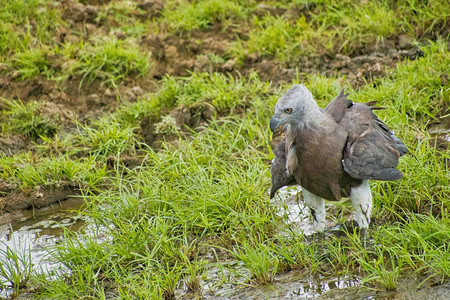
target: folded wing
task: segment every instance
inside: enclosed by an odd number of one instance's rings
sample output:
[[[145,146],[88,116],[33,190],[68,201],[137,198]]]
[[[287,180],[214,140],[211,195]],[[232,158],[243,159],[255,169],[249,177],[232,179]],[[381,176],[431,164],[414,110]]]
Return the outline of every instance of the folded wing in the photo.
[[[345,171],[353,178],[391,181],[399,179],[403,177],[403,173],[396,169],[399,157],[409,152],[406,147],[371,110],[378,108],[370,106],[375,103],[362,104],[358,103],[351,106],[347,112],[349,131],[345,148],[344,150],[342,164]]]
[[[270,169],[272,185],[270,193],[270,198],[273,198],[276,192],[282,187],[296,184],[295,180],[292,176],[288,174],[286,167],[286,156],[285,145],[284,128],[281,128],[275,131],[272,143],[272,149],[274,154],[274,158],[272,161]]]

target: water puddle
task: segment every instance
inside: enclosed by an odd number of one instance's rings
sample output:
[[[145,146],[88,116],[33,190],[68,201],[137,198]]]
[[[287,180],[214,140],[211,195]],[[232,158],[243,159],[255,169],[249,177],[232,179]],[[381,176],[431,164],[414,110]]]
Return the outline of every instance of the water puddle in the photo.
[[[351,276],[335,277],[325,277],[321,276],[314,278],[309,275],[307,270],[295,270],[275,276],[274,280],[271,284],[261,285],[243,284],[242,281],[250,277],[250,273],[246,271],[244,267],[235,261],[231,261],[222,262],[220,267],[216,265],[210,265],[204,273],[206,279],[201,280],[201,298],[204,299],[315,299],[326,294],[331,291],[338,290],[347,290],[355,287],[359,287],[360,283],[359,279]],[[182,284],[176,291],[177,298],[184,299],[198,298],[199,295],[185,293],[186,289]],[[236,285],[236,281],[241,283]]]
[[[60,270],[62,266],[55,262],[47,250],[60,243],[63,237],[64,228],[76,233],[82,226],[84,234],[89,234],[89,222],[89,218],[78,212],[85,201],[81,198],[72,198],[42,209],[21,211],[0,216],[0,259],[4,260],[7,252],[11,250],[20,255],[31,264],[33,272],[49,274],[53,271]],[[272,283],[264,286],[254,286],[250,283],[244,283],[251,275],[241,262],[230,260],[218,263],[207,263],[200,283],[202,287],[202,297],[206,299],[257,299],[261,298],[282,299],[303,299],[314,298],[333,289],[343,289],[358,286],[358,280],[354,278],[313,278],[304,271],[293,271],[277,275]],[[274,204],[279,207],[278,214],[283,217],[287,225],[298,227],[306,236],[314,233],[309,216],[309,210],[304,204],[299,193],[301,189],[300,185],[282,188],[272,200]],[[0,275],[0,298],[11,296],[13,291],[8,280]],[[186,288],[181,281],[177,294],[183,298],[194,298],[197,296],[186,293]],[[214,261],[214,257],[207,257],[207,261]]]
[[[0,260],[4,260],[8,253],[16,253],[18,256],[18,261],[21,268],[25,267],[21,261],[25,259],[27,265],[31,263],[33,271],[43,272],[47,274],[61,266],[53,262],[47,250],[61,241],[64,229],[64,227],[73,231],[78,231],[87,221],[86,217],[77,212],[84,202],[82,198],[71,198],[67,200],[42,209],[20,211],[12,213],[6,213],[0,217]],[[0,297],[8,296],[11,292],[9,280],[0,275]],[[8,264],[13,263],[14,259],[8,258]],[[2,291],[2,285],[6,288]]]
[[[346,289],[359,286],[359,280],[354,278],[348,277],[319,278],[315,279],[310,278],[305,272],[293,271],[276,277],[275,281],[272,283],[267,285],[250,288],[245,288],[238,290],[234,290],[233,292],[226,295],[216,295],[213,299],[315,299],[334,289]]]
[[[359,279],[347,276],[341,277],[319,278],[315,280],[310,278],[304,279],[306,278],[301,279],[301,278],[297,281],[291,279],[290,281],[279,283],[280,287],[277,289],[284,291],[283,297],[291,299],[294,298],[308,299],[309,298],[315,298],[328,292],[335,289],[346,289],[354,287],[358,287],[360,283]]]
[[[309,220],[309,216],[310,214],[309,209],[304,203],[300,195],[301,190],[302,190],[301,186],[296,185],[294,186],[290,186],[280,189],[271,201],[274,204],[278,207],[277,215],[284,218],[285,222],[287,226],[293,225],[295,226],[306,235],[310,235],[314,233],[313,229],[312,224]]]
[[[206,299],[315,299],[322,296],[326,298],[329,292],[338,290],[344,292],[352,288],[359,288],[360,281],[357,277],[347,276],[337,277],[311,276],[307,270],[295,270],[276,275],[272,283],[264,285],[254,285],[245,279],[251,278],[251,273],[244,267],[243,263],[231,259],[214,264],[206,264],[201,281],[201,298]],[[284,219],[286,225],[297,228],[308,236],[315,233],[311,222],[309,209],[305,206],[300,193],[302,188],[298,186],[291,186],[280,189],[271,202],[278,207],[277,214]],[[176,292],[177,298],[186,299],[196,298],[200,295],[186,293],[186,286],[182,281]],[[327,227],[333,230],[336,224],[331,221],[327,220]],[[207,260],[214,261],[214,257],[210,256]]]
[[[206,263],[200,278],[201,296],[187,292],[187,286],[182,279],[175,293],[178,299],[195,299],[200,297],[204,299],[311,299],[374,298],[370,293],[362,295],[359,288],[361,284],[358,278],[350,276],[335,277],[311,276],[306,269],[289,271],[275,276],[272,283],[264,285],[253,285],[248,279],[252,275],[241,262],[232,259],[224,260],[214,263],[217,258],[210,253],[206,257]],[[4,260],[6,252],[11,249],[18,253],[29,253],[28,258],[31,262],[33,271],[49,274],[54,270],[60,270],[62,266],[53,261],[48,249],[60,243],[63,237],[64,229],[85,234],[94,234],[89,232],[93,230],[89,218],[78,212],[84,202],[82,198],[73,198],[58,204],[38,210],[21,211],[0,216],[0,260]],[[293,186],[281,189],[271,202],[278,207],[278,215],[283,217],[287,226],[295,226],[306,235],[310,235],[314,233],[309,215],[309,209],[305,206],[300,194],[301,186]],[[8,281],[0,276],[0,298],[11,296],[13,292]],[[448,285],[442,289],[433,291],[438,296],[448,291]],[[328,230],[333,230],[333,221],[327,221]],[[101,240],[109,238],[95,235]],[[4,286],[2,291],[2,281]]]
[[[305,205],[300,193],[302,189],[302,187],[297,185],[281,188],[270,202],[278,207],[277,214],[285,220],[286,225],[290,226],[294,226],[305,235],[309,236],[316,232],[315,231],[312,225],[309,208]],[[339,225],[328,216],[326,220],[326,225],[327,231],[339,229]],[[327,206],[327,213],[329,209]]]

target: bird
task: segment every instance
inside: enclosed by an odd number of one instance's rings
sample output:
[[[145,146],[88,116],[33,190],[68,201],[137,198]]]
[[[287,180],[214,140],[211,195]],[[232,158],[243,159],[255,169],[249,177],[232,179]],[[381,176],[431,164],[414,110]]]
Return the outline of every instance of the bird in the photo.
[[[285,186],[295,185],[296,183],[294,177],[289,174],[286,169],[285,135],[285,130],[288,125],[286,124],[285,126],[281,126],[274,128],[273,132],[273,136],[271,146],[274,157],[271,162],[270,170],[271,174],[271,183],[270,200],[274,197],[277,191],[281,188]]]
[[[281,188],[285,186],[296,185],[295,178],[288,173],[286,167],[285,134],[286,129],[287,131],[288,123],[273,129],[273,135],[271,143],[271,146],[274,157],[271,162],[270,173],[271,171],[271,178],[272,184],[270,194],[270,200],[274,197],[277,191]],[[334,113],[333,107],[338,101],[329,104],[324,110],[326,112],[332,114]],[[350,100],[346,100],[346,106],[347,108],[353,105],[353,102]]]
[[[355,218],[362,235],[366,234],[370,221],[373,203],[369,180],[393,181],[403,178],[403,173],[396,169],[400,156],[410,153],[405,144],[372,111],[385,108],[375,106],[377,102],[357,103],[347,99],[344,87],[334,100],[323,109],[319,108],[311,93],[305,85],[299,84],[289,89],[276,103],[274,113],[270,121],[270,129],[280,135],[281,130],[283,137],[274,140],[272,147],[275,156],[271,164],[272,186],[270,197],[274,196],[276,191],[283,186],[295,184],[301,185],[305,204],[309,207],[313,220],[313,227],[318,232],[324,232],[326,221],[325,200],[338,201],[343,197],[350,198],[355,212]]]

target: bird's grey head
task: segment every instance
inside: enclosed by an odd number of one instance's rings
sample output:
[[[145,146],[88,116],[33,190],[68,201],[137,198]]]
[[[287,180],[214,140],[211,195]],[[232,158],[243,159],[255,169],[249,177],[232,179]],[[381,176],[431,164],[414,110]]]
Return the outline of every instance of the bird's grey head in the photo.
[[[270,127],[272,132],[281,125],[288,123],[294,126],[300,124],[307,124],[312,121],[320,114],[320,110],[310,91],[303,85],[295,85],[285,93],[278,101],[275,106],[275,112],[270,121]]]

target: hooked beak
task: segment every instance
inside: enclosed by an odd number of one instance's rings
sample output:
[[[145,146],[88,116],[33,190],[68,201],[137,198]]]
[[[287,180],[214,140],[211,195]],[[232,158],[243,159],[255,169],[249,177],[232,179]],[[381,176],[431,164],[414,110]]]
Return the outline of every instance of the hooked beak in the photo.
[[[270,121],[270,128],[272,132],[276,132],[275,131],[278,127],[284,123],[283,120],[275,116],[273,116]]]

